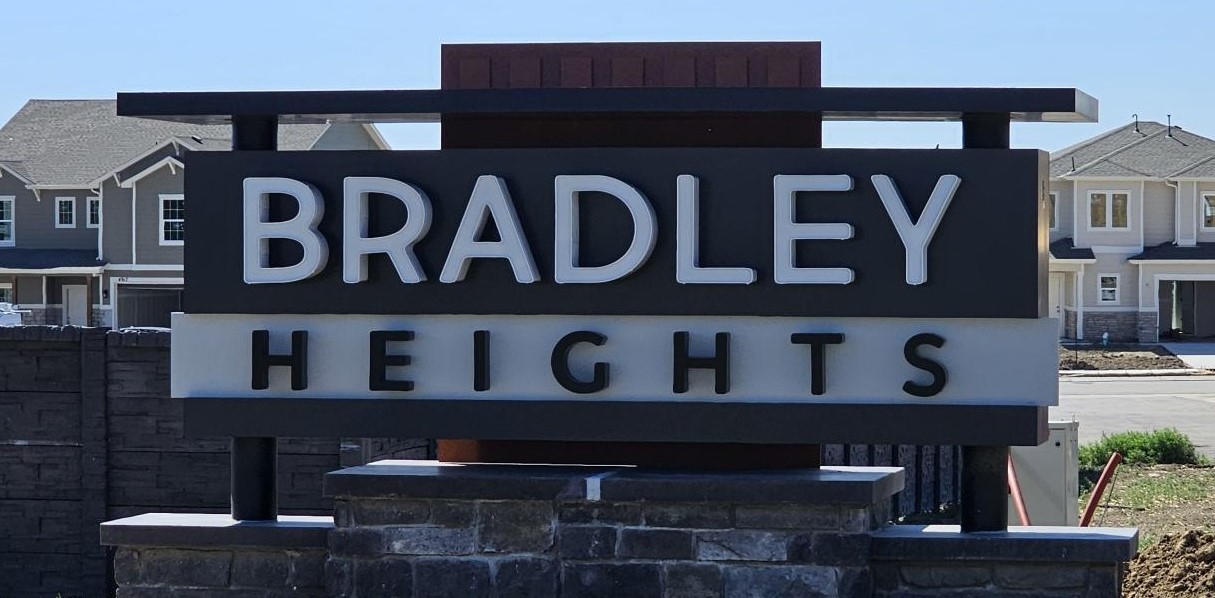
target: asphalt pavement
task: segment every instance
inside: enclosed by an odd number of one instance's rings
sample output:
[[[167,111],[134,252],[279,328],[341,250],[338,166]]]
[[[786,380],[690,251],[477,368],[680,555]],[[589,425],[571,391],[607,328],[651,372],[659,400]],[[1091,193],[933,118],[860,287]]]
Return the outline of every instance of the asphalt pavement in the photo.
[[[1131,430],[1147,431],[1158,428],[1173,427],[1188,435],[1202,453],[1215,458],[1215,376],[1178,376],[1176,377],[1064,378],[1060,380],[1060,405],[1050,408],[1050,420],[1079,420],[1079,440],[1082,444],[1100,439],[1102,435]]]

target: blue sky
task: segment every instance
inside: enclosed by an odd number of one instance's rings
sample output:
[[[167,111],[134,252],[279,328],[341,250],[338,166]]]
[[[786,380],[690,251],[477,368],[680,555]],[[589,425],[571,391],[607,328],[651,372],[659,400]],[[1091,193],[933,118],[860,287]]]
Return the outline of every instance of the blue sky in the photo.
[[[822,40],[824,86],[1076,86],[1100,99],[1102,120],[1097,124],[1020,124],[1013,127],[1013,146],[1054,150],[1131,120],[1131,114],[1163,122],[1171,112],[1174,123],[1196,133],[1215,138],[1215,70],[1209,38],[1215,3],[1166,1],[1022,0],[1015,2],[855,1],[841,2],[757,0],[718,2],[606,0],[595,1],[309,1],[208,0],[195,2],[74,0],[66,2],[8,2],[0,11],[4,26],[0,118],[5,120],[29,98],[107,98],[119,91],[437,88],[440,44],[461,42]],[[960,125],[949,123],[830,123],[825,127],[825,146],[852,147],[957,147],[960,143]],[[437,146],[437,128],[423,125],[385,126],[385,136],[397,148]]]

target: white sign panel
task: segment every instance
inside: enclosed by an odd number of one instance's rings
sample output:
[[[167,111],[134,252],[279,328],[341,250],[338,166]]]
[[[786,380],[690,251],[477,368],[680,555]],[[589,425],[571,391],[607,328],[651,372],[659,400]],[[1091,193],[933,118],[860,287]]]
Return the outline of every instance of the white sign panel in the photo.
[[[939,319],[633,316],[277,315],[174,314],[171,387],[175,397],[288,398],[473,399],[635,401],[713,401],[970,405],[1052,405],[1057,403],[1057,323],[1050,319]]]

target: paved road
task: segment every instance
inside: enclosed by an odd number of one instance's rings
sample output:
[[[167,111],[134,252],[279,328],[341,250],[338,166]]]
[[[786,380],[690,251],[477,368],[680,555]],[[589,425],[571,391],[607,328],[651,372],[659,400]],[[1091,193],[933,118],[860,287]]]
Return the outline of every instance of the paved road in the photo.
[[[1075,420],[1080,422],[1079,433],[1081,443],[1099,440],[1101,435],[1130,430],[1147,430],[1173,426],[1190,437],[1204,454],[1215,458],[1215,375],[1141,378],[1064,378],[1060,380],[1060,405],[1050,409],[1051,420]]]

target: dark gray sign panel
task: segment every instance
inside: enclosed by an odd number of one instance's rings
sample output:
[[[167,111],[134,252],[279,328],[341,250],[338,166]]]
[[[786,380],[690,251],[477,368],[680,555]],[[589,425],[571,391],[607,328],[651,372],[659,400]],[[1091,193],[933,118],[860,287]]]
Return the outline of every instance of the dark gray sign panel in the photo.
[[[189,202],[184,311],[188,313],[279,314],[662,315],[943,318],[1038,318],[1044,316],[1047,257],[1045,208],[1046,153],[1029,150],[626,149],[383,151],[379,152],[194,152],[187,157],[186,192]],[[376,253],[374,240],[404,229],[408,252]],[[274,221],[294,219],[304,242],[275,238]],[[294,190],[315,200],[314,206],[284,193]]]

